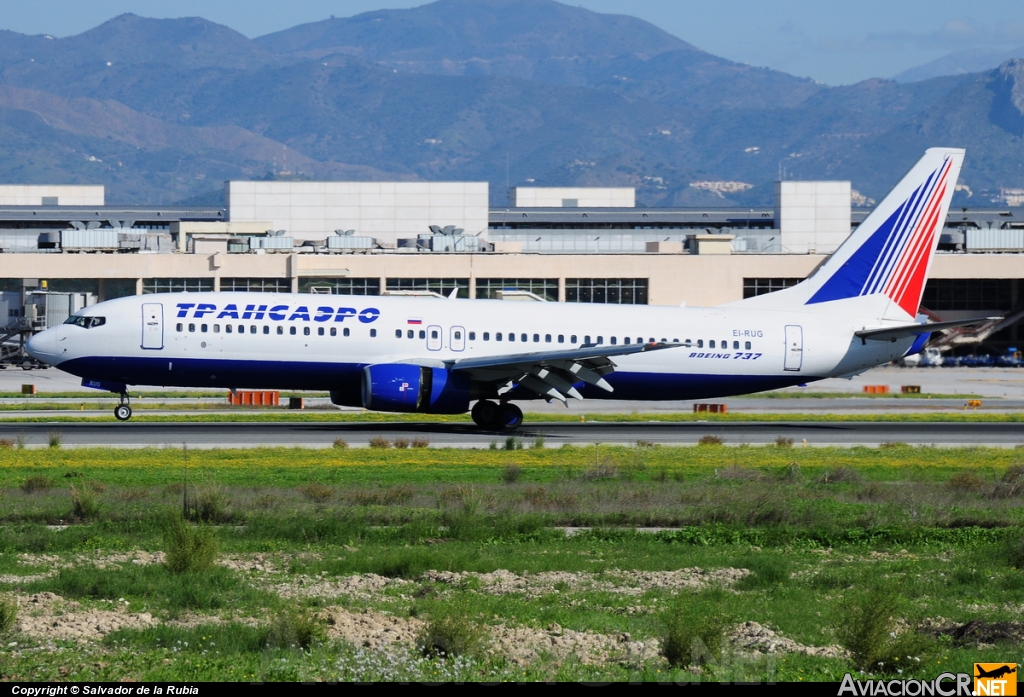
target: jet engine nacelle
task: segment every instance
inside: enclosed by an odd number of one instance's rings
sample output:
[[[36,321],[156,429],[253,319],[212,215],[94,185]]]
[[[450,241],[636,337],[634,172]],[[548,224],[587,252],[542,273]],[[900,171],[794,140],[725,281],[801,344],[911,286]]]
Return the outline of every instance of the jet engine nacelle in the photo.
[[[368,366],[364,369],[361,393],[363,408],[378,411],[435,413],[440,414],[460,414],[468,411],[471,395],[471,382],[467,376],[457,374],[445,369],[431,368],[408,364],[380,364]]]

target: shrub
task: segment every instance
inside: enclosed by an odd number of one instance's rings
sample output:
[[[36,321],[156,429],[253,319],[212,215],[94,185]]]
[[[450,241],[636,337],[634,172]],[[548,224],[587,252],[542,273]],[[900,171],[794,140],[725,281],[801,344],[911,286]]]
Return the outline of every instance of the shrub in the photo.
[[[698,445],[703,446],[718,446],[723,445],[724,441],[721,437],[716,436],[712,435],[703,435],[698,442]]]
[[[735,480],[760,480],[762,477],[761,473],[749,467],[743,467],[735,465],[720,470],[716,468],[714,474],[716,479]]]
[[[444,658],[472,654],[481,646],[484,633],[482,628],[470,618],[467,610],[462,603],[448,606],[445,610],[432,616],[425,626],[417,639],[417,647],[423,656]]]
[[[428,439],[422,437],[418,437],[413,439],[411,443],[412,448],[425,448],[429,447],[430,443]]]
[[[908,656],[919,658],[928,648],[927,640],[912,631],[897,632],[899,621],[899,596],[895,589],[889,586],[879,586],[859,594],[847,595],[840,605],[835,625],[835,632],[840,644],[850,652],[852,663],[856,669],[866,671],[895,672],[900,669],[901,661],[905,664]]]
[[[1020,535],[1008,540],[1006,544],[1006,556],[1008,564],[1014,568],[1024,570],[1024,535]]]
[[[696,667],[704,660],[713,660],[714,655],[719,652],[729,619],[719,610],[716,595],[713,591],[679,598],[678,602],[663,615],[664,632],[662,638],[661,653],[671,666],[679,668]]]
[[[198,488],[192,499],[190,509],[190,519],[210,523],[224,522],[230,518],[227,509],[228,498],[226,493],[219,487],[211,485]]]
[[[334,489],[321,483],[309,483],[309,484],[298,487],[298,491],[307,499],[317,504],[322,504],[332,499],[334,495]]]
[[[189,525],[181,516],[174,516],[171,520],[165,535],[166,550],[165,567],[171,574],[194,574],[206,572],[213,568],[218,554],[218,546],[212,530],[202,526]]]
[[[645,448],[652,448],[656,447],[654,442],[645,440],[637,440],[636,445],[637,447],[642,449]]]
[[[801,466],[796,462],[791,462],[782,472],[780,476],[780,480],[787,483],[797,483],[803,481],[803,476]]]
[[[99,511],[99,505],[95,497],[91,491],[84,486],[78,487],[71,485],[70,491],[72,506],[70,517],[79,520],[86,520],[97,517]]]
[[[333,443],[333,447],[337,449],[345,449],[349,447],[348,443],[342,438],[336,438]]]
[[[45,491],[53,487],[54,483],[47,477],[43,475],[34,475],[26,478],[21,487],[22,491],[28,494],[34,493],[38,491]]]
[[[5,438],[0,438],[0,449],[13,449],[15,446],[15,442],[13,439]]]
[[[994,498],[1013,498],[1024,495],[1024,466],[1018,465],[1012,465],[1004,474],[1000,481],[996,486],[993,492]]]
[[[504,467],[501,472],[501,479],[506,484],[513,484],[519,481],[523,472],[522,468],[516,465],[509,464]]]
[[[741,561],[741,566],[752,572],[737,583],[737,587],[743,590],[750,590],[776,587],[790,580],[790,566],[785,557],[773,554],[749,555]]]
[[[614,479],[619,477],[619,469],[616,463],[608,457],[604,457],[599,463],[587,468],[580,474],[580,478],[585,481],[592,481],[606,479]]]
[[[847,467],[839,467],[830,472],[825,472],[819,479],[819,483],[825,484],[848,483],[861,483],[861,476],[854,470]]]
[[[16,600],[12,598],[0,597],[0,636],[11,633],[15,630],[17,621],[18,608]]]
[[[399,438],[394,441],[394,447],[397,449],[405,449],[409,448],[410,442],[406,439]]]
[[[793,446],[794,440],[793,438],[787,438],[780,435],[776,438],[775,443],[775,447],[785,448],[789,448]]]
[[[532,448],[536,449],[540,449],[544,448],[545,444],[545,438],[537,436],[534,440]]]
[[[48,447],[54,449],[60,448],[62,444],[63,436],[62,432],[56,431],[52,431],[47,434],[48,443]]]
[[[321,619],[308,612],[292,609],[280,613],[271,625],[267,637],[267,648],[298,648],[306,650],[316,643],[323,640],[326,635]]]
[[[376,436],[371,438],[369,442],[369,447],[374,448],[379,448],[386,449],[391,447],[391,441],[388,439],[380,436]]]
[[[546,488],[542,486],[537,486],[527,485],[523,491],[522,498],[533,506],[538,507],[545,506],[548,500],[548,496]]]
[[[508,451],[521,450],[523,447],[522,441],[512,436],[507,436],[504,446],[504,449]]]
[[[498,449],[498,445],[497,441],[490,441],[489,445],[489,449],[492,450],[496,450]]]
[[[985,486],[985,482],[981,477],[974,473],[970,472],[960,472],[951,477],[946,483],[946,488],[953,492],[962,493],[972,493],[980,491]]]

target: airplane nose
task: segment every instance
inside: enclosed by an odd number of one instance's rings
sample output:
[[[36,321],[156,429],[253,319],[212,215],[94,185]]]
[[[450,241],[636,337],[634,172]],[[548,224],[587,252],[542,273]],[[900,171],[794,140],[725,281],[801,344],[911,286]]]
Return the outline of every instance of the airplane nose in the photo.
[[[44,330],[44,331],[34,335],[25,343],[25,348],[29,355],[44,362],[49,362],[56,356],[57,350],[57,332],[50,330]]]

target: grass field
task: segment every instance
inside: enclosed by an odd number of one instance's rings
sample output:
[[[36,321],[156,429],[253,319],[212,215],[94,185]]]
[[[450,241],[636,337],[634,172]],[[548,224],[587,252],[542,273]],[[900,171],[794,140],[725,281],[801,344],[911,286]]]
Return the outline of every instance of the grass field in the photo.
[[[450,450],[429,448],[184,450],[0,450],[0,680],[679,680],[839,680],[847,670],[930,679],[942,671],[969,671],[974,661],[1024,661],[1024,451],[980,448],[792,448],[785,440],[768,447],[544,447],[514,439],[494,450]]]

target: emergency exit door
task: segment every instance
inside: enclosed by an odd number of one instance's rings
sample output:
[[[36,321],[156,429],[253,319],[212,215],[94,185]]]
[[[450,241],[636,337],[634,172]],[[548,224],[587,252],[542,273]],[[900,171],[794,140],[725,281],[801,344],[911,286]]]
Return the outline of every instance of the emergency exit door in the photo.
[[[159,350],[163,348],[163,315],[162,304],[158,303],[144,303],[142,306],[142,349]]]
[[[785,341],[786,345],[785,350],[784,371],[800,371],[802,364],[803,341],[802,334],[802,327],[798,325],[787,325],[785,328]]]

